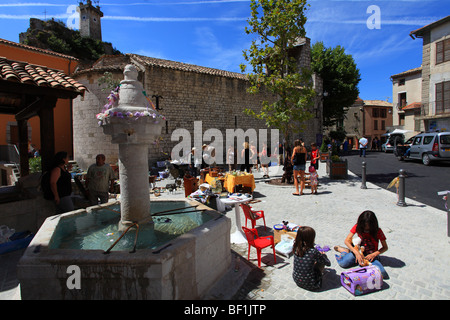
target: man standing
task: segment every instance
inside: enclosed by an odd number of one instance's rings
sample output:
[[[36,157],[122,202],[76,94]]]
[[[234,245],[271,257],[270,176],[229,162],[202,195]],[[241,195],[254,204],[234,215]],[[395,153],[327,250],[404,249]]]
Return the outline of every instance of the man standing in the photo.
[[[108,191],[113,191],[114,185],[114,173],[111,167],[107,164],[105,164],[105,155],[101,154],[96,156],[96,163],[91,165],[88,169],[86,179],[86,189],[88,190],[90,203],[92,205],[97,205],[99,199],[102,204],[108,202],[109,196]]]
[[[362,137],[359,141],[360,154],[360,158],[363,154],[363,157],[366,157],[366,151],[368,143],[368,140],[364,137]]]

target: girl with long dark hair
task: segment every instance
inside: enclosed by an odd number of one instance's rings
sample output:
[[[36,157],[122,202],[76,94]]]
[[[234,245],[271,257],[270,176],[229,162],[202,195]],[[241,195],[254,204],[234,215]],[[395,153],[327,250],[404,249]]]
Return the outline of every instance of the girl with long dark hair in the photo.
[[[385,236],[381,228],[379,228],[378,221],[375,213],[369,210],[366,210],[360,214],[356,224],[351,229],[344,242],[347,248],[336,246],[333,248],[340,253],[336,255],[336,260],[341,267],[346,268],[356,266],[357,264],[364,265],[364,258],[380,269],[384,279],[388,279],[389,277],[379,259],[379,255],[387,251],[388,247]],[[358,247],[352,244],[354,234],[357,234],[360,239],[360,246],[363,253],[361,254]],[[379,241],[381,244],[381,248],[379,248]]]
[[[296,284],[300,287],[308,290],[315,291],[321,289],[323,272],[325,265],[330,266],[331,264],[326,255],[320,252],[314,247],[315,235],[315,231],[312,227],[303,226],[298,229],[293,248],[294,256],[294,265],[293,278]]]

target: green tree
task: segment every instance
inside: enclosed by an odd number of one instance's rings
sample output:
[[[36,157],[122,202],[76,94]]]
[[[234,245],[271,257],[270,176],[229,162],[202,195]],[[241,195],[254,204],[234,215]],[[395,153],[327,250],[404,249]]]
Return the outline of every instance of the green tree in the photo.
[[[333,48],[326,48],[322,42],[317,42],[312,46],[311,55],[312,62],[311,64],[313,72],[318,73],[323,80],[323,91],[329,93],[324,97],[323,104],[323,121],[324,126],[331,126],[335,124],[336,120],[344,118],[346,108],[350,107],[354,103],[358,96],[359,92],[358,85],[360,80],[360,73],[352,56],[345,53],[345,49],[340,46]]]
[[[307,34],[304,27],[307,19],[305,15],[308,5],[306,0],[251,0],[251,17],[248,21],[249,25],[245,30],[247,34],[254,34],[255,38],[248,50],[244,50],[244,57],[251,67],[253,72],[248,75],[250,85],[248,92],[257,94],[261,90],[267,90],[276,96],[275,102],[263,101],[261,109],[257,112],[251,109],[245,109],[245,113],[259,119],[264,120],[267,126],[279,129],[287,142],[291,132],[297,132],[301,130],[300,123],[314,117],[310,111],[315,93],[313,86],[310,70],[303,67],[300,71],[296,60],[290,53],[294,48],[297,40]],[[246,66],[241,64],[241,71],[245,72]]]

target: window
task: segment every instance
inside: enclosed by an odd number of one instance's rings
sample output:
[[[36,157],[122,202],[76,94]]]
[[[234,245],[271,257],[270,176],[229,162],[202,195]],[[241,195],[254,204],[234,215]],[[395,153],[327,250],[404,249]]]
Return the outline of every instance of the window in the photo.
[[[415,119],[414,122],[414,130],[417,131],[421,131],[421,120]]]
[[[17,124],[15,125],[10,125],[10,134],[8,143],[10,144],[14,144],[17,146],[19,146],[19,128]]]
[[[440,143],[443,144],[450,144],[450,135],[441,135],[440,138]]]
[[[401,126],[403,126],[405,123],[405,114],[403,113],[401,114],[399,114],[399,121],[398,125]]]
[[[378,130],[378,120],[374,120],[374,130]]]
[[[433,141],[434,137],[435,136],[425,136],[423,142],[424,146],[425,144],[429,144]]]
[[[383,118],[387,118],[387,109],[383,109],[385,108],[381,109],[380,110],[380,117]]]
[[[378,118],[379,116],[379,109],[377,108],[373,108],[372,111],[372,115],[374,118]]]
[[[438,83],[435,85],[436,95],[436,114],[439,114],[450,113],[450,81],[446,81],[444,82]]]
[[[439,64],[448,61],[450,61],[450,39],[446,39],[436,43],[436,64]]]
[[[381,130],[384,130],[382,131],[386,130],[385,121],[386,120],[382,120],[381,123]]]
[[[416,139],[414,141],[413,145],[420,145],[422,138],[423,137],[416,137]]]
[[[402,86],[405,85],[405,78],[401,79],[399,79],[399,81],[398,86]]]
[[[398,96],[398,109],[400,109],[406,106],[407,104],[407,96],[406,92],[402,92],[404,93],[399,93]]]

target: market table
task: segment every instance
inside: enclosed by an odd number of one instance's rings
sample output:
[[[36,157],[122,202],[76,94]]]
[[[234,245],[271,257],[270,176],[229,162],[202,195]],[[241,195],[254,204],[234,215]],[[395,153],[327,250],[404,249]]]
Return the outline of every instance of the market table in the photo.
[[[229,193],[233,193],[234,191],[234,187],[237,185],[242,185],[246,187],[250,187],[252,193],[255,188],[255,182],[253,174],[247,174],[236,176],[230,174],[225,175],[224,187]]]
[[[222,185],[223,187],[225,182],[225,178],[224,176],[220,176],[214,177],[210,176],[210,174],[206,174],[204,182],[205,182],[212,186],[214,185],[214,180],[217,179],[221,181]]]
[[[246,203],[252,200],[254,198],[251,196],[247,196],[241,195],[243,196],[231,196],[227,198],[220,199],[223,203],[227,205],[234,206],[235,210],[236,226],[236,230],[235,232],[231,234],[231,242],[234,243],[238,244],[242,243],[246,243],[247,241],[246,237],[242,229],[241,221],[240,206],[241,203]]]

